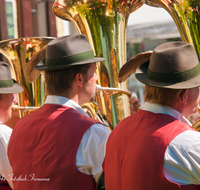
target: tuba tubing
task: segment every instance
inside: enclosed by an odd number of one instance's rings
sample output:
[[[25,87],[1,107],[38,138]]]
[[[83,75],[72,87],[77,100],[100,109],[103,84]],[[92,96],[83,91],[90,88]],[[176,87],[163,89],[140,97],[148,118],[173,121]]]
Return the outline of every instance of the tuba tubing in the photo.
[[[97,93],[100,92],[106,91],[105,92],[108,94],[106,95],[112,96],[112,95],[120,93],[125,94],[130,98],[132,95],[132,93],[130,91],[121,89],[120,88],[116,88],[104,87],[99,86],[101,85],[96,85],[97,89]]]
[[[18,111],[16,110],[20,111],[24,111],[22,112],[30,111],[28,112],[34,111],[40,107],[35,107],[27,106],[23,107],[25,106],[12,105],[13,112],[14,111]]]

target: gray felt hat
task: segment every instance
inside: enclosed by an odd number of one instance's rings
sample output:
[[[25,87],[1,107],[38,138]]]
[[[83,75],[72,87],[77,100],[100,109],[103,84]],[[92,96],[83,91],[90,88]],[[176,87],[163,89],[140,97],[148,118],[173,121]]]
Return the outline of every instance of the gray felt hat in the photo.
[[[94,53],[88,40],[86,36],[82,34],[77,34],[79,35],[72,35],[60,37],[53,40],[48,43],[46,47],[45,61],[42,61],[34,68],[41,71],[49,70],[53,70],[65,68],[75,65],[81,65],[91,63],[104,61],[105,59],[101,57],[96,57],[95,58]]]
[[[169,88],[174,89],[183,89],[192,88],[200,86],[200,66],[198,58],[194,49],[193,45],[186,42],[179,41],[177,42],[169,42],[161,45],[155,48],[150,58],[150,61],[145,63],[137,70],[136,74],[136,78],[143,83],[146,84],[157,87]]]
[[[162,44],[155,48],[152,53],[145,53],[135,56],[128,61],[121,69],[119,74],[122,81],[128,77],[131,73],[135,73],[136,78],[141,82],[148,85],[158,87],[174,89],[186,89],[195,87],[200,86],[200,66],[198,58],[193,45],[189,44],[190,43],[179,41],[174,42],[170,42]]]
[[[17,83],[18,82],[14,80],[11,76],[11,68],[9,63],[3,62],[0,61],[0,94],[8,94],[19,93],[23,91],[23,90],[22,86]]]

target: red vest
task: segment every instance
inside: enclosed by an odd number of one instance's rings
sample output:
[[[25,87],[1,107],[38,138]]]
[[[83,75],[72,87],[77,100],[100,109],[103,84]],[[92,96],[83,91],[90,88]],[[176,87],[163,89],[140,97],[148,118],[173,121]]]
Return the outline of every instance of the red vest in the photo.
[[[176,136],[184,131],[193,129],[188,125],[178,121],[174,117],[167,115],[154,113],[140,110],[135,114],[121,121],[115,128],[108,139],[105,158],[103,167],[105,174],[105,189],[108,190],[157,190],[169,190],[190,189],[188,190],[200,189],[200,186],[196,185],[188,185],[182,186],[171,182],[166,179],[164,175],[164,157],[165,151],[169,144]]]
[[[12,190],[12,189],[9,185],[5,178],[2,178],[4,177],[0,175],[0,190]]]
[[[72,108],[59,105],[46,104],[32,113],[20,119],[15,126],[9,142],[8,151],[8,155],[10,163],[13,169],[13,184],[15,190],[67,190],[65,189],[74,190],[93,190],[97,187],[92,176],[81,173],[76,166],[76,156],[79,145],[82,138],[87,129],[97,121],[77,112]]]

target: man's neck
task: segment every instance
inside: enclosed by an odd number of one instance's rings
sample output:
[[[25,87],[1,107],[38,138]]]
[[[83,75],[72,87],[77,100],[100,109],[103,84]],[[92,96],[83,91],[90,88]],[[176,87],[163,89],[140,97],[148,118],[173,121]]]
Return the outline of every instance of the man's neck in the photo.
[[[155,100],[150,100],[149,103],[161,104],[159,105],[161,105],[170,107],[174,109],[183,115],[182,109],[183,111],[183,107],[182,103],[181,105],[177,102],[172,103],[170,104],[166,104],[164,105]]]
[[[81,106],[82,104],[80,102],[77,94],[75,95],[63,93],[58,93],[54,94],[48,94],[47,97],[48,95],[61,96],[72,100]]]

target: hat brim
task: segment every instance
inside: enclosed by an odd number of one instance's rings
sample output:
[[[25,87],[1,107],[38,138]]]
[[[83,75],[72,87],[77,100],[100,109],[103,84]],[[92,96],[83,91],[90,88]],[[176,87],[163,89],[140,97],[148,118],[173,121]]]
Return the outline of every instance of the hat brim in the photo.
[[[23,91],[23,87],[19,84],[16,82],[18,81],[16,81],[13,79],[12,79],[14,83],[14,85],[12,87],[0,88],[0,94],[12,94],[19,93]]]
[[[45,45],[40,51],[36,52],[28,62],[26,69],[28,81],[31,83],[38,79],[38,76],[39,78],[41,72],[35,69],[35,67],[36,67],[38,63],[44,59],[46,55],[46,49],[47,45]]]
[[[152,51],[145,51],[147,52],[143,52],[139,53],[130,59],[120,68],[118,76],[120,84],[122,82],[123,82],[134,73],[135,73],[138,67],[142,64],[149,60],[152,54]]]
[[[44,60],[39,63],[35,68],[36,69],[40,71],[55,70],[66,68],[71,67],[69,66],[80,65],[92,63],[104,61],[107,59],[100,57],[95,57],[95,58],[80,62],[66,65],[58,65],[56,68],[55,66],[51,67],[47,67],[45,62]]]
[[[164,83],[153,81],[148,78],[148,71],[149,61],[148,61],[144,63],[143,63],[137,71],[136,70],[135,76],[139,81],[147,85],[157,87],[163,88],[176,89],[187,89],[196,87],[200,86],[200,75],[198,75],[198,76],[186,81],[170,83]]]

